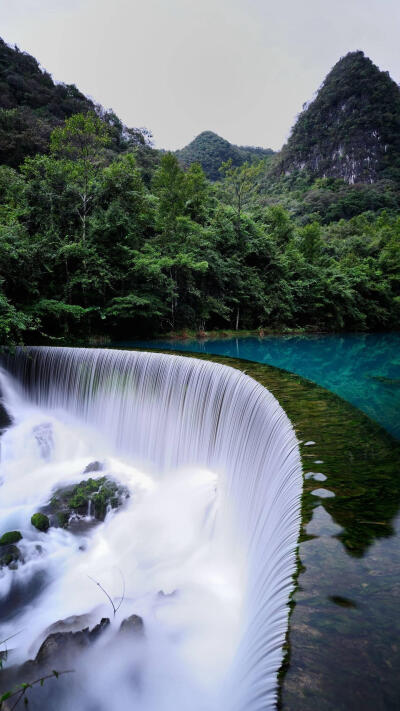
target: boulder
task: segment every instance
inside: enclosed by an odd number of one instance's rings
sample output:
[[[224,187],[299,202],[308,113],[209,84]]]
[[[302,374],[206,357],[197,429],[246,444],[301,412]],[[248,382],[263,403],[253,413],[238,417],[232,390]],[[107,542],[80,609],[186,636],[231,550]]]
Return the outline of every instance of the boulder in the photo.
[[[22,534],[18,531],[10,531],[3,534],[0,539],[0,546],[3,546],[18,543],[22,538]]]
[[[46,515],[41,512],[36,512],[38,513],[33,514],[31,518],[31,524],[38,530],[42,532],[47,532],[50,526],[50,521],[47,515]]]

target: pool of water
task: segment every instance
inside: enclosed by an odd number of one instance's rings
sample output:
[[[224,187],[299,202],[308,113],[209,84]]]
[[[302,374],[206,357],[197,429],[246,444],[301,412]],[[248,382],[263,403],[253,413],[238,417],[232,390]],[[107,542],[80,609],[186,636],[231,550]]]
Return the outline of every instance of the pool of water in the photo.
[[[400,440],[400,332],[380,334],[278,335],[215,339],[189,340],[130,341],[119,345],[142,348],[150,348],[228,356],[275,366],[300,375],[328,389],[359,408],[394,436]]]

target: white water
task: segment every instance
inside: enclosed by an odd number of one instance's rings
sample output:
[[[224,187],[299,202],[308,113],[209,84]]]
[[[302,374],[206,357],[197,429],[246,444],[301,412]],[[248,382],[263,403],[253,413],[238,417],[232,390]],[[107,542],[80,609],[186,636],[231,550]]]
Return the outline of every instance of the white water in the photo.
[[[1,436],[0,532],[16,529],[23,533],[22,549],[27,562],[16,570],[0,573],[0,597],[4,598],[15,582],[31,585],[35,573],[45,573],[42,591],[11,620],[2,619],[0,639],[18,630],[14,660],[35,656],[46,627],[61,618],[93,611],[93,625],[112,610],[89,576],[99,580],[116,599],[122,593],[121,571],[126,585],[125,600],[112,627],[79,663],[79,681],[84,687],[64,700],[64,709],[167,711],[256,711],[275,707],[278,668],[281,664],[298,533],[302,476],[297,442],[289,419],[269,392],[240,371],[212,363],[168,355],[90,349],[30,348],[4,358],[0,385],[14,424]],[[57,528],[41,535],[29,523],[31,514],[50,499],[52,488],[82,480],[85,466],[94,459],[104,462],[106,471],[128,486],[131,496],[122,511],[108,513],[106,520],[83,539]],[[122,619],[133,613],[144,617],[145,640],[133,644],[116,640],[115,632]]]

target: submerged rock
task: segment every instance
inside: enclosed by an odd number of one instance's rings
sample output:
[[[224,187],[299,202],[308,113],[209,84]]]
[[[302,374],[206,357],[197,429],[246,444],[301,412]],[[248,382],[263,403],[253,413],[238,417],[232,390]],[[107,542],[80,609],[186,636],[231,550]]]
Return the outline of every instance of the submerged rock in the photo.
[[[0,539],[0,569],[4,567],[8,567],[12,569],[16,568],[19,561],[24,561],[20,549],[15,544],[19,542],[22,538],[22,534],[18,531],[10,531],[3,534]]]
[[[178,590],[173,590],[173,591],[169,593],[165,593],[163,590],[159,590],[157,594],[157,598],[163,600],[176,597],[178,594]]]
[[[19,548],[15,544],[5,545],[3,544],[0,550],[0,569],[3,567],[16,568],[18,562],[23,560],[21,552]]]
[[[42,508],[42,513],[49,517],[50,525],[57,527],[68,528],[77,532],[103,520],[109,508],[117,509],[129,496],[129,490],[108,476],[96,478],[90,478],[83,480],[78,484],[60,488],[55,491],[48,505]],[[101,466],[99,462],[94,462],[88,467]]]

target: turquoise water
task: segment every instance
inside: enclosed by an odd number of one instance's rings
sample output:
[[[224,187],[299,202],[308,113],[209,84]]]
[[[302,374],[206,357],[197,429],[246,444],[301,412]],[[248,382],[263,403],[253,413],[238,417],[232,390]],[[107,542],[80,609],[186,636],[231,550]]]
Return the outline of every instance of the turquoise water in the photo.
[[[370,334],[288,335],[257,337],[227,338],[215,340],[180,340],[136,341],[122,344],[126,346],[145,348],[170,349],[175,351],[198,352],[234,357],[276,366],[307,378],[330,390],[356,406],[381,425],[395,437],[400,439],[400,332],[381,334]]]

